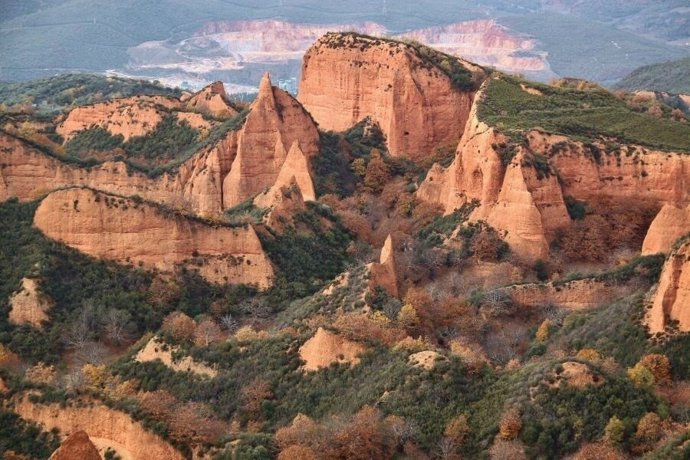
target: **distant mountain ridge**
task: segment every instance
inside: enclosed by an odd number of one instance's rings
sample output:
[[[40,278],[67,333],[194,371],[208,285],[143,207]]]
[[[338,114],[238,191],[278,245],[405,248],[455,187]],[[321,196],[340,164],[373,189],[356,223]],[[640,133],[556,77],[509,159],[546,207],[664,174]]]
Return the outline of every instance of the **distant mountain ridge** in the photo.
[[[634,71],[619,82],[616,86],[617,89],[630,91],[643,90],[667,92],[677,94],[690,94],[690,58],[642,67]]]

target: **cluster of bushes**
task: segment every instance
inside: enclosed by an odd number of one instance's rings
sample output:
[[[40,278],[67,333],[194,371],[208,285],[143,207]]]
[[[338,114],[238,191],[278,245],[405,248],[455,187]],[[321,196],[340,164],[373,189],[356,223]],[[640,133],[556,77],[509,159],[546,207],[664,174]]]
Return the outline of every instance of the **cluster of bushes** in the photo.
[[[48,432],[44,432],[36,425],[22,419],[16,414],[5,409],[0,408],[0,455],[4,454],[10,458],[8,452],[11,451],[16,454],[25,455],[31,458],[46,459],[59,447],[60,441],[57,431]]]

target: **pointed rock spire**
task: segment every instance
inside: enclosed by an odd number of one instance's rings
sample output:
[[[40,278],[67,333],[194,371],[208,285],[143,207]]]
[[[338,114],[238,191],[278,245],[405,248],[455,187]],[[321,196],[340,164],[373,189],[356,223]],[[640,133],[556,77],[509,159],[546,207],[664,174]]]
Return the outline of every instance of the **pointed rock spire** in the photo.
[[[83,431],[77,431],[65,439],[57,450],[51,455],[50,460],[71,460],[75,459],[86,460],[100,460],[100,456],[97,449],[90,439],[87,433]]]
[[[259,91],[256,100],[257,104],[263,101],[270,101],[271,105],[274,105],[275,102],[273,90],[270,74],[267,71],[263,76],[260,83],[259,87]]]

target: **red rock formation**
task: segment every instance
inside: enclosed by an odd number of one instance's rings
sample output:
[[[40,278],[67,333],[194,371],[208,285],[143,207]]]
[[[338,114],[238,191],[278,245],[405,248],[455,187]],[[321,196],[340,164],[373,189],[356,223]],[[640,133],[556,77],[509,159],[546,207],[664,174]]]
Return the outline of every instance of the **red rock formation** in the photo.
[[[295,176],[306,199],[313,199],[313,187],[306,184],[310,182],[308,171],[304,171],[307,162],[302,157],[310,158],[319,152],[319,134],[310,116],[299,103],[286,92],[271,86],[270,76],[266,73],[261,82],[259,93],[239,135],[237,153],[229,173],[224,179],[223,188],[223,203],[226,208],[232,207],[274,185],[279,178],[284,181]],[[287,166],[288,153],[288,149],[292,150]],[[285,164],[285,171],[280,175]]]
[[[198,111],[216,118],[231,118],[239,114],[227,101],[227,97],[223,83],[220,81],[216,81],[195,94],[185,102],[185,107],[190,110]]]
[[[557,286],[552,283],[542,284],[526,284],[507,287],[506,292],[516,304],[531,307],[541,307],[549,304],[572,310],[583,310],[598,307],[624,295],[626,291],[611,285],[591,279],[571,281]]]
[[[0,202],[16,196],[20,201],[30,201],[58,188],[83,185],[100,189],[110,193],[128,196],[135,195],[202,215],[218,215],[222,210],[222,182],[229,170],[237,149],[237,132],[231,132],[215,145],[200,152],[184,163],[176,170],[152,179],[143,174],[129,171],[125,163],[119,162],[109,162],[87,169],[74,166],[47,155],[22,141],[4,133],[0,133],[0,185]]]
[[[113,135],[122,135],[126,140],[134,136],[142,136],[153,130],[162,119],[163,111],[180,108],[180,103],[178,99],[162,96],[134,96],[75,108],[71,111],[63,122],[56,128],[56,132],[68,141],[77,132],[92,127],[97,126],[105,129]]]
[[[388,235],[381,250],[379,264],[373,263],[370,268],[370,281],[369,285],[370,289],[381,287],[394,297],[398,297],[400,293],[399,290],[396,264],[395,257],[395,247],[392,235]]]
[[[313,337],[306,341],[299,349],[300,358],[305,361],[304,370],[311,371],[328,366],[336,362],[356,364],[359,363],[359,355],[365,351],[364,346],[356,342],[353,342],[321,328],[319,328]]]
[[[58,404],[45,405],[31,402],[26,394],[15,399],[14,411],[24,419],[34,422],[42,426],[45,431],[49,431],[55,428],[59,429],[61,433],[68,436],[75,432],[82,431],[86,432],[92,440],[103,440],[105,445],[114,444],[123,447],[128,452],[123,452],[126,458],[134,460],[183,460],[184,456],[173,447],[158,436],[146,430],[141,423],[133,421],[129,415],[107,407],[90,400],[83,400],[81,405],[70,405],[63,407]],[[73,457],[69,460],[75,460],[80,457]]]
[[[532,261],[548,256],[548,243],[558,229],[567,226],[570,222],[556,174],[540,174],[530,165],[532,151],[519,147],[506,168],[497,149],[508,142],[505,137],[477,119],[477,102],[475,102],[453,163],[445,170],[436,164],[431,170],[417,192],[418,197],[426,201],[440,204],[447,214],[476,199],[480,205],[471,216],[471,220],[485,220],[491,225],[504,233],[504,237],[514,253],[525,260]],[[483,95],[481,90],[474,100],[479,101]]]
[[[62,442],[60,446],[51,456],[48,460],[101,460],[99,453],[95,446],[91,441],[87,433],[81,430],[75,432],[70,435]]]
[[[22,281],[22,288],[12,295],[9,302],[10,306],[10,310],[8,319],[10,323],[15,325],[28,324],[40,328],[42,327],[42,322],[49,320],[47,312],[52,306],[52,301],[39,291],[37,279],[25,278]]]
[[[690,242],[684,242],[677,250],[673,251],[665,262],[657,289],[653,297],[651,309],[647,311],[646,322],[651,334],[664,331],[671,321],[677,321],[678,331],[683,332],[690,332]]]
[[[123,263],[130,262],[152,268],[169,271],[183,265],[191,269],[198,268],[202,276],[211,282],[256,284],[263,288],[270,286],[273,275],[273,269],[252,226],[233,228],[207,225],[171,212],[167,213],[151,205],[86,189],[73,188],[54,192],[48,195],[37,209],[33,224],[47,236],[90,255]]]
[[[349,34],[330,33],[324,36],[309,49],[304,57],[298,98],[314,117],[321,127],[328,130],[343,131],[367,117],[378,123],[387,137],[388,147],[392,155],[406,155],[416,160],[432,153],[436,147],[449,145],[457,142],[468,118],[473,94],[457,90],[444,72],[424,59],[414,47],[403,43]]]
[[[642,255],[648,255],[660,253],[668,253],[676,241],[683,236],[690,233],[690,206],[682,209],[672,205],[665,205],[660,211],[650,226],[642,246]]]

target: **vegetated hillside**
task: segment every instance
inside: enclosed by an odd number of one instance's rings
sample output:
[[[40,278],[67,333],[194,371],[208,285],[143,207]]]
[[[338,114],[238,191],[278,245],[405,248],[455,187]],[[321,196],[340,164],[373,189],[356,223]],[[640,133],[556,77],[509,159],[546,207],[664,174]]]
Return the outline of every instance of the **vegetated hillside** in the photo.
[[[40,112],[46,114],[52,114],[68,107],[73,106],[92,104],[112,99],[141,95],[160,95],[180,97],[179,90],[142,80],[136,80],[88,74],[68,74],[23,82],[0,82],[0,103],[9,106],[20,104],[32,104]]]
[[[481,76],[463,135],[457,146],[430,148],[414,162],[388,150],[385,133],[368,114],[341,132],[318,132],[301,104],[263,79],[259,96],[249,112],[224,121],[203,117],[217,129],[219,151],[184,141],[190,129],[164,120],[152,128],[138,151],[108,131],[111,113],[81,106],[56,118],[38,116],[28,107],[15,107],[3,117],[0,184],[0,392],[6,404],[0,418],[13,423],[0,436],[0,449],[45,459],[58,444],[48,425],[63,435],[78,428],[99,442],[117,441],[102,427],[116,419],[138,424],[184,455],[211,459],[472,458],[603,458],[619,456],[669,458],[687,456],[688,389],[690,385],[689,333],[680,299],[688,291],[686,249],[684,224],[690,199],[688,121],[661,102],[610,93],[593,83],[570,79],[542,85],[495,72]],[[233,226],[255,231],[276,275],[269,286],[210,283],[200,276],[204,253],[184,255],[184,264],[175,270],[150,269],[135,256],[115,263],[94,259],[71,238],[52,241],[51,221],[42,206],[64,215],[110,225],[124,238],[132,228],[123,216],[142,213],[155,205],[157,220],[172,216],[206,226]],[[62,154],[45,141],[71,114],[96,113],[92,124],[106,128],[78,129],[64,146],[83,153],[118,148],[132,160],[152,152],[163,157],[181,143],[195,167],[152,178],[102,160]],[[251,153],[242,173],[259,183],[257,194],[229,208],[221,186],[238,157]],[[188,188],[219,207],[212,215],[192,205],[171,209],[167,198],[185,199]],[[52,189],[78,186],[95,177],[92,188],[120,187],[120,193],[51,194]],[[352,54],[358,65],[344,66],[332,78],[347,80],[359,71],[363,57]],[[159,180],[195,179],[156,195]],[[79,238],[85,227],[62,222],[53,228]],[[380,84],[400,89],[404,68]],[[154,254],[129,237],[128,253]],[[431,71],[429,86],[448,81],[448,73]],[[339,45],[364,54],[358,41],[348,42],[344,33]],[[648,334],[648,321],[663,325],[657,334]],[[659,250],[666,254],[640,253],[644,243]],[[127,108],[143,109],[145,98],[137,98]],[[129,454],[116,442],[110,456]],[[46,321],[29,321],[38,308]],[[270,165],[277,178],[256,169]],[[88,410],[93,417],[66,416]]]
[[[634,144],[671,151],[690,152],[690,124],[680,123],[671,118],[672,109],[665,105],[660,116],[654,117],[633,108],[623,99],[602,88],[596,86],[586,90],[566,86],[559,87],[529,83],[530,87],[537,90],[542,94],[530,94],[520,86],[527,83],[511,77],[503,77],[489,82],[479,110],[479,116],[491,125],[509,131],[524,131],[534,128],[541,128],[550,133],[561,134],[587,142],[603,137],[614,139],[620,143]]]
[[[616,89],[631,91],[643,90],[667,92],[675,94],[690,94],[690,58],[642,67],[637,69],[615,84]]]

